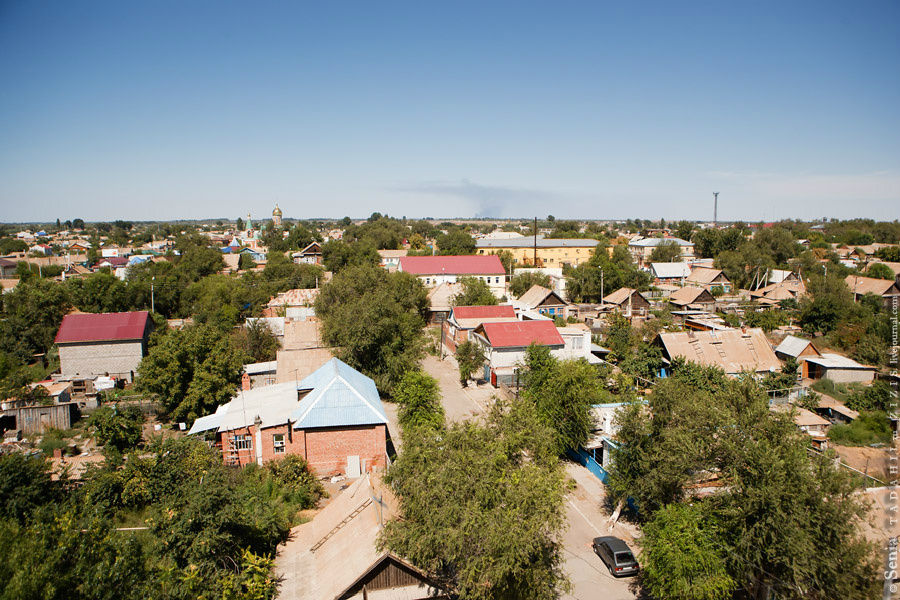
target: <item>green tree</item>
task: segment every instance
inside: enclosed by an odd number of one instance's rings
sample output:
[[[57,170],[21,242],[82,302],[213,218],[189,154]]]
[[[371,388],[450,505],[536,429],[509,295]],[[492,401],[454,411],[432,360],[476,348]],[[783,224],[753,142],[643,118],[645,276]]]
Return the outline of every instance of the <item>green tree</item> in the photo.
[[[483,350],[480,345],[470,340],[467,340],[457,346],[455,355],[458,365],[460,382],[463,387],[467,387],[468,381],[483,367],[485,360],[485,356]]]
[[[652,262],[676,262],[680,260],[682,255],[681,247],[675,241],[669,240],[664,240],[652,250],[650,258]]]
[[[112,407],[106,406],[97,409],[91,416],[89,422],[94,430],[96,440],[100,445],[114,449],[118,453],[134,448],[142,441],[142,426],[144,418],[140,409],[134,406],[122,407],[116,405]]]
[[[549,275],[541,272],[530,271],[526,271],[517,274],[510,279],[510,292],[514,297],[519,297],[529,290],[532,286],[537,285],[550,289],[552,285]]]
[[[167,332],[152,347],[139,365],[137,384],[139,390],[157,396],[165,409],[174,419],[191,423],[197,418],[213,411],[216,407],[229,401],[239,381],[242,368],[242,353],[235,347],[227,333],[208,325],[198,325],[184,329]]]
[[[243,253],[239,255],[238,266],[238,270],[248,270],[254,268],[256,264],[252,257],[249,253]]]
[[[557,598],[568,585],[562,569],[561,534],[565,525],[564,499],[568,489],[565,473],[553,451],[553,432],[541,424],[525,402],[509,408],[499,401],[484,423],[455,423],[443,430],[415,429],[404,435],[404,449],[390,469],[387,480],[400,500],[402,518],[388,522],[380,535],[379,545],[407,558],[459,596],[476,600],[526,598],[537,600]],[[477,477],[460,475],[477,473]]]
[[[373,265],[379,265],[380,259],[375,246],[367,242],[346,243],[342,241],[330,241],[322,245],[324,267],[335,274],[347,266]]]
[[[275,360],[281,345],[277,337],[266,322],[262,320],[249,320],[245,327],[235,334],[235,341],[237,346],[244,354],[249,362],[263,362]]]
[[[493,305],[498,304],[498,300],[484,280],[472,277],[463,277],[458,280],[462,285],[462,290],[451,298],[451,304],[454,306],[470,306]]]
[[[383,393],[390,393],[405,372],[415,369],[424,352],[422,331],[428,308],[427,293],[419,280],[407,273],[390,273],[378,267],[357,266],[346,268],[335,275],[332,281],[322,288],[315,305],[317,315],[322,319],[324,343],[337,348],[338,357],[375,380],[378,387]]]
[[[467,233],[461,229],[452,229],[446,234],[439,234],[436,238],[436,244],[441,255],[467,255],[474,254],[476,249],[476,244],[474,239]]]
[[[703,514],[701,505],[671,504],[657,512],[653,519],[644,525],[643,531],[641,560],[643,573],[642,580],[647,589],[654,597],[675,600],[729,600],[738,586],[727,570],[729,558],[723,551],[720,545],[721,532],[715,530],[715,523]]]
[[[3,294],[0,298],[2,305],[2,319],[0,319],[0,350],[11,354],[24,361],[30,362],[36,354],[46,353],[52,344],[64,316],[69,312],[71,305],[69,295],[65,286],[56,282],[40,279],[28,282],[20,283],[11,292]]]
[[[63,481],[55,481],[51,473],[50,462],[42,456],[34,455],[27,455],[17,452],[0,454],[0,516],[4,519],[14,519],[24,524],[34,511],[45,504],[55,502],[63,498]]]
[[[560,454],[583,447],[593,428],[592,405],[601,403],[607,399],[596,370],[583,360],[570,360],[560,361],[551,355],[548,347],[532,344],[526,351],[526,368],[523,398],[533,404],[541,421],[555,431],[555,449]]]
[[[894,272],[886,265],[882,263],[872,263],[866,271],[866,276],[869,277],[890,280],[894,280],[895,278]]]
[[[408,371],[396,386],[394,393],[394,399],[400,406],[398,418],[401,427],[404,433],[412,429],[424,427],[434,429],[438,429],[444,426],[444,411],[440,401],[440,392],[437,381],[432,377],[421,371]]]

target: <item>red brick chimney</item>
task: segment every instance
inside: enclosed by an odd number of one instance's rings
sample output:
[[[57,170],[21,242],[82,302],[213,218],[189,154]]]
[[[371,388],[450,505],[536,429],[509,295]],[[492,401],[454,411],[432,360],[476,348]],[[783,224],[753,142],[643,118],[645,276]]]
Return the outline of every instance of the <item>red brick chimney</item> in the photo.
[[[244,372],[242,376],[241,383],[243,391],[247,391],[251,389],[251,381],[250,377],[248,373]]]

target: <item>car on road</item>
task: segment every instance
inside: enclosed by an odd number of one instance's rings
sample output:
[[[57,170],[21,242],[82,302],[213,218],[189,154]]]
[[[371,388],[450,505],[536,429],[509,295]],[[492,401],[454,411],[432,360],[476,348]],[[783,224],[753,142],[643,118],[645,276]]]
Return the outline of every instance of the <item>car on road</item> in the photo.
[[[638,573],[639,567],[633,553],[627,544],[622,540],[618,538],[610,536],[594,538],[592,545],[594,551],[606,565],[612,575],[616,577],[632,576]]]

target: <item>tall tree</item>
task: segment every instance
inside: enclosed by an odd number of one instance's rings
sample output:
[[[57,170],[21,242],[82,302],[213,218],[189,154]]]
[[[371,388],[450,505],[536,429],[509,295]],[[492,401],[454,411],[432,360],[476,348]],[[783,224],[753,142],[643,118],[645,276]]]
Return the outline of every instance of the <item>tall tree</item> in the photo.
[[[455,423],[442,430],[415,430],[404,436],[404,449],[388,473],[388,481],[400,500],[402,518],[386,523],[378,544],[404,556],[444,584],[450,591],[474,600],[525,598],[536,600],[555,599],[568,585],[561,565],[561,534],[565,524],[564,498],[567,491],[566,477],[553,449],[552,432],[543,425],[525,402],[509,408],[498,402],[484,423]]]
[[[470,340],[467,340],[457,346],[455,356],[458,366],[460,381],[463,387],[467,387],[469,380],[483,367],[485,360],[485,356],[481,346]]]
[[[335,275],[332,281],[322,288],[315,305],[317,315],[322,319],[324,340],[328,345],[336,347],[338,356],[353,367],[373,378],[382,392],[389,394],[405,372],[415,369],[423,353],[423,328],[428,307],[427,293],[419,280],[407,273],[390,273],[378,267],[356,266],[346,268]]]
[[[451,304],[454,306],[471,306],[494,305],[498,304],[498,300],[489,287],[483,280],[472,277],[464,277],[459,280],[462,285],[462,290],[451,298]]]
[[[244,355],[234,347],[228,333],[209,325],[197,325],[180,330],[171,331],[161,336],[141,361],[138,372],[137,385],[141,391],[156,395],[165,409],[174,419],[191,423],[198,417],[206,415],[230,400],[240,380]]]
[[[409,430],[421,428],[441,429],[444,424],[444,411],[440,401],[441,397],[437,381],[432,377],[421,371],[408,371],[396,386],[394,393],[394,399],[400,406],[398,418],[405,437]]]

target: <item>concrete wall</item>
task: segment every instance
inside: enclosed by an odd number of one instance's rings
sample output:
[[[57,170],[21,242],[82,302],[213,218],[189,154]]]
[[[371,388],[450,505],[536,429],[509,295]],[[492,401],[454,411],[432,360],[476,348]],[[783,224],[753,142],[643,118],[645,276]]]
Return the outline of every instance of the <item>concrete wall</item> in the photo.
[[[829,379],[837,383],[870,382],[874,379],[874,371],[870,370],[838,369],[831,368],[825,370],[824,378]]]
[[[114,342],[107,341],[103,342],[84,342],[65,344],[59,344],[59,352],[62,378],[82,378],[108,374],[115,377],[124,378],[130,381],[136,372],[141,359],[144,354],[144,344],[140,341],[126,341]]]

